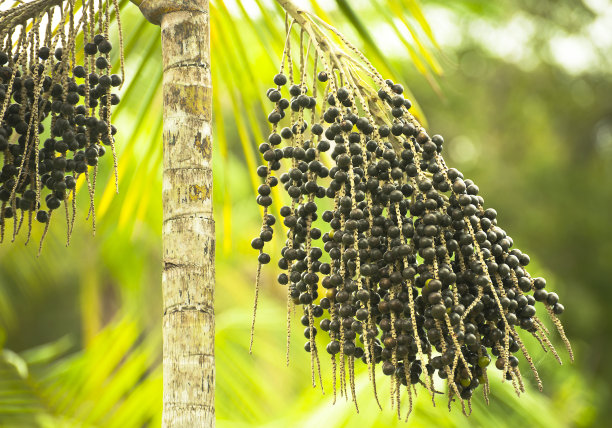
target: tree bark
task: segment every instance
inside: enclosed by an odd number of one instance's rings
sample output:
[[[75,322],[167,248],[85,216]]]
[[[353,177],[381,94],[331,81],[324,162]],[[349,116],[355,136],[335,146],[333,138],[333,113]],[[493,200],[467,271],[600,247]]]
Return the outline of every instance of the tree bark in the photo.
[[[215,425],[214,395],[215,390],[214,339],[215,232],[212,205],[212,90],[210,69],[209,16],[209,0],[133,0],[148,20],[161,27],[164,75],[163,84],[163,142],[164,148],[163,193],[163,275],[162,279],[163,299],[163,427],[211,427]]]

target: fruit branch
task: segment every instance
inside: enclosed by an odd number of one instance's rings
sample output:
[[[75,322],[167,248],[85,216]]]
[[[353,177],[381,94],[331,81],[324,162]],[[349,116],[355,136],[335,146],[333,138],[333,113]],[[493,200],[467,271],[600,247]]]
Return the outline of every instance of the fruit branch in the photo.
[[[265,163],[256,172],[264,181],[258,189],[257,203],[264,208],[261,232],[250,244],[259,253],[256,291],[262,266],[272,261],[264,245],[272,240],[276,218],[267,212],[272,203],[272,188],[281,185],[292,201],[278,210],[289,231],[277,265],[285,271],[278,276],[278,283],[288,287],[288,317],[294,304],[303,306],[306,343],[304,349],[311,354],[311,375],[314,387],[315,370],[319,370],[319,349],[314,338],[319,329],[328,333],[327,352],[332,359],[334,394],[339,367],[341,395],[352,395],[355,406],[354,365],[358,359],[367,365],[376,399],[375,365],[379,364],[391,383],[391,405],[399,408],[401,387],[422,384],[435,399],[434,374],[447,381],[450,405],[457,398],[465,415],[471,408],[470,399],[481,383],[486,399],[489,390],[487,368],[493,359],[504,380],[510,381],[518,394],[525,392],[515,353],[521,351],[541,388],[541,382],[534,363],[518,334],[517,327],[534,336],[558,357],[536,313],[535,302],[543,302],[572,357],[571,347],[556,316],[564,312],[556,294],[545,291],[543,278],[532,278],[525,268],[530,260],[497,223],[497,211],[487,208],[477,186],[456,169],[448,168],[442,156],[443,138],[439,135],[429,136],[410,111],[412,103],[404,98],[402,85],[384,79],[365,56],[335,28],[293,4],[291,0],[276,0],[287,14],[285,47],[279,71],[266,95],[275,109],[267,116],[272,128],[268,138],[259,148]],[[291,50],[293,26],[299,27],[299,49]],[[318,215],[319,209],[316,199],[326,199],[331,208]],[[318,228],[317,218],[330,225],[326,232]],[[312,75],[305,71],[313,50]],[[282,170],[281,159],[288,159],[286,172],[273,173]],[[324,96],[317,91],[317,81],[325,86]],[[325,317],[316,328],[314,318]],[[328,168],[326,153],[331,157],[332,166]],[[310,114],[310,124],[303,119]]]
[[[345,58],[355,61],[350,56],[338,49],[316,24],[309,13],[299,8],[289,0],[277,0],[277,2],[286,12],[310,37],[316,49],[321,56],[325,53],[329,53],[334,63],[339,70],[342,70],[339,57],[347,57]]]
[[[63,0],[34,0],[34,1],[22,4],[16,7],[5,10],[7,11],[0,12],[0,34],[4,32],[7,28],[12,28],[37,16],[41,13],[55,6],[60,6],[63,2]]]
[[[98,161],[110,147],[116,172],[116,160],[114,140],[116,129],[111,123],[111,109],[121,101],[117,93],[112,92],[123,83],[123,76],[112,74],[110,54],[113,47],[109,39],[111,2],[95,4],[94,0],[82,0],[79,20],[75,18],[76,0],[34,0],[0,12],[0,90],[2,97],[0,108],[0,152],[4,171],[0,178],[0,243],[3,239],[8,219],[13,219],[13,242],[23,225],[27,231],[29,243],[34,218],[45,226],[41,239],[40,251],[53,211],[65,207],[68,245],[76,213],[76,181],[81,175],[85,175],[90,201],[88,215],[95,233],[94,193]],[[77,60],[77,34],[82,32],[84,40],[83,47],[84,57]],[[39,139],[44,131],[50,132],[44,142]],[[54,21],[59,15],[59,23]]]
[[[381,89],[390,95],[394,95],[387,87],[385,80],[360,50],[348,41],[336,28],[324,21],[319,17],[299,8],[290,0],[277,0],[277,2],[295,22],[309,35],[318,55],[324,60],[327,53],[334,67],[339,73],[352,87],[359,98],[364,109],[368,110],[377,125],[391,125],[391,120],[385,112],[385,107],[375,90],[366,82],[360,78],[360,72],[372,79]],[[335,43],[324,30],[328,31],[339,38],[342,42],[357,58],[348,53]],[[424,131],[424,129],[414,116],[406,111],[408,121],[419,131]],[[400,143],[395,138],[391,138],[393,146],[399,151]]]

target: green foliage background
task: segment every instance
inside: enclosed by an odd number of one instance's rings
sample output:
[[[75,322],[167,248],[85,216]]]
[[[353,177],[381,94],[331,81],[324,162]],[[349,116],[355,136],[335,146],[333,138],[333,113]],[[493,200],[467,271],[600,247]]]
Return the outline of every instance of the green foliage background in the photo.
[[[361,48],[383,74],[405,84],[413,92],[418,111],[430,131],[446,136],[444,157],[478,184],[488,206],[496,207],[502,226],[512,235],[518,247],[532,256],[532,274],[546,277],[567,308],[562,318],[575,349],[576,362],[558,367],[553,358],[529,342],[545,385],[542,395],[530,383],[527,394],[517,399],[510,386],[493,380],[491,405],[487,407],[480,396],[474,400],[474,413],[467,419],[457,409],[450,415],[441,399],[435,409],[423,393],[410,419],[410,426],[531,426],[535,427],[604,426],[610,416],[609,397],[612,322],[607,313],[612,294],[612,235],[608,220],[612,202],[612,82],[609,54],[612,42],[596,29],[612,22],[612,5],[608,0],[562,1],[461,0],[450,2],[431,0],[309,1],[301,3],[338,27]],[[36,246],[24,247],[21,240],[0,248],[0,427],[128,427],[159,426],[161,418],[161,66],[157,28],[145,22],[135,7],[123,0],[122,4],[128,81],[113,119],[119,130],[120,195],[114,195],[110,163],[101,168],[98,184],[98,226],[95,238],[84,218],[78,220],[70,247],[65,249],[65,229],[59,220],[52,227],[41,258],[36,258]],[[331,382],[325,384],[326,396],[310,387],[310,358],[303,350],[299,326],[294,330],[290,368],[285,367],[285,293],[275,282],[275,268],[265,268],[253,356],[248,354],[256,255],[248,244],[259,228],[259,212],[254,201],[255,171],[259,155],[256,148],[266,131],[265,112],[270,108],[263,96],[275,72],[282,50],[283,14],[267,0],[233,2],[216,0],[211,5],[215,126],[214,164],[215,174],[214,200],[217,219],[217,279],[216,308],[217,416],[219,426],[404,426],[389,408],[377,410],[364,371],[358,374],[359,416],[344,399],[332,407]],[[387,383],[380,375],[379,390],[388,392]]]

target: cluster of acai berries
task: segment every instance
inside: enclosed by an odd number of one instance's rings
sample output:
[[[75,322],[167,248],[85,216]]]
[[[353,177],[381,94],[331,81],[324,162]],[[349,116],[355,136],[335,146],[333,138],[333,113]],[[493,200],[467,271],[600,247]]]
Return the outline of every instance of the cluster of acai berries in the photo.
[[[53,210],[57,210],[75,189],[76,181],[80,174],[87,173],[89,167],[96,166],[99,158],[107,152],[105,146],[111,146],[116,129],[110,123],[110,107],[119,104],[119,96],[112,91],[122,84],[122,77],[110,73],[109,55],[113,47],[105,35],[99,34],[84,46],[84,60],[82,65],[75,65],[75,53],[58,46],[54,51],[48,46],[42,46],[30,53],[25,44],[19,52],[7,50],[0,52],[0,101],[2,121],[0,127],[0,157],[3,161],[0,177],[0,223],[4,226],[6,219],[29,213],[30,220],[33,212],[40,223],[47,223]]]
[[[532,278],[526,270],[530,258],[515,247],[512,239],[498,224],[496,210],[485,207],[477,185],[457,170],[447,167],[442,157],[443,138],[439,135],[429,136],[409,112],[412,103],[403,96],[403,87],[388,80],[380,83],[378,92],[366,93],[337,70],[317,73],[318,86],[325,88],[320,99],[303,83],[289,83],[285,74],[277,74],[266,96],[276,105],[268,118],[274,130],[259,148],[266,163],[256,171],[263,180],[256,202],[265,208],[261,234],[252,241],[252,247],[260,251],[259,263],[268,264],[271,256],[263,251],[265,243],[271,240],[276,219],[270,211],[272,188],[279,186],[292,201],[278,210],[288,233],[277,264],[283,272],[277,278],[294,304],[303,306],[307,352],[318,352],[314,338],[319,329],[327,333],[326,349],[335,361],[360,359],[372,369],[380,363],[382,370],[397,386],[421,383],[433,394],[433,375],[447,380],[449,395],[469,400],[480,384],[488,388],[487,372],[491,362],[518,391],[524,390],[516,354],[523,353],[540,384],[535,367],[517,332],[521,330],[536,337],[544,347],[557,355],[538,316],[541,310],[548,312],[564,337],[557,315],[564,311],[556,293],[546,291],[544,278]],[[289,121],[283,128],[280,122],[289,115]]]

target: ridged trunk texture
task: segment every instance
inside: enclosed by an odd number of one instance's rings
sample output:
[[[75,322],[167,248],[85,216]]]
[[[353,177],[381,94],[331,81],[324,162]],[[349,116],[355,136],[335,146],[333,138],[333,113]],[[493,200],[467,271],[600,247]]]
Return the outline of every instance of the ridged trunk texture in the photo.
[[[163,343],[163,427],[211,427],[215,425],[214,395],[215,391],[214,334],[215,232],[212,207],[212,92],[210,67],[209,18],[208,0],[144,0],[138,5],[148,20],[161,26],[164,75],[163,84],[163,142],[164,148],[163,193]]]

